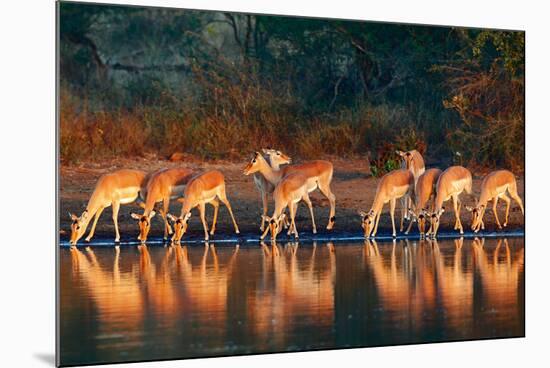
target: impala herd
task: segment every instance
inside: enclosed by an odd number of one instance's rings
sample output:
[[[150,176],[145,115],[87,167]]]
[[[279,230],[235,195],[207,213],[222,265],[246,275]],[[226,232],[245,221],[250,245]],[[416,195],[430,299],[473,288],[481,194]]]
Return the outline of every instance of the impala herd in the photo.
[[[102,176],[98,181],[86,208],[80,217],[71,214],[71,230],[70,245],[75,246],[86,230],[93,217],[93,226],[85,240],[90,241],[93,236],[98,219],[105,208],[112,205],[112,217],[115,229],[115,242],[119,242],[118,213],[121,204],[137,203],[143,210],[142,214],[132,213],[131,217],[138,221],[140,242],[145,243],[149,233],[152,219],[158,211],[164,223],[164,240],[171,236],[171,243],[179,243],[186,232],[192,209],[198,207],[200,219],[203,225],[205,241],[215,232],[220,201],[227,208],[237,234],[239,229],[226,193],[225,177],[219,170],[212,170],[198,173],[186,168],[160,169],[150,174],[137,170],[119,170]],[[401,168],[387,173],[379,181],[372,207],[368,212],[358,210],[365,238],[375,237],[383,207],[388,203],[392,227],[392,235],[396,238],[395,210],[398,199],[401,203],[400,232],[404,229],[405,220],[409,221],[405,234],[409,233],[415,221],[421,237],[429,236],[435,238],[439,229],[440,219],[445,210],[444,202],[452,199],[455,220],[454,229],[463,234],[463,227],[460,219],[461,203],[460,196],[464,192],[472,197],[472,176],[469,170],[461,166],[452,166],[443,171],[434,167],[426,170],[423,158],[417,150],[397,152],[402,161]],[[272,149],[264,149],[261,153],[256,151],[242,172],[248,176],[253,174],[254,182],[261,195],[263,210],[260,220],[261,240],[269,233],[273,242],[284,227],[288,229],[286,234],[299,238],[295,218],[299,202],[304,201],[309,208],[313,234],[317,232],[312,203],[308,194],[318,189],[329,200],[330,208],[327,230],[334,229],[336,200],[331,188],[334,168],[331,162],[322,160],[311,161],[300,164],[291,164],[291,158],[280,151]],[[498,170],[487,175],[481,185],[481,194],[474,207],[464,207],[473,214],[471,228],[475,233],[485,228],[483,220],[488,201],[493,201],[492,209],[499,229],[507,226],[511,201],[510,197],[514,199],[524,214],[522,201],[518,194],[515,176],[508,170]],[[501,226],[496,209],[499,199],[506,201],[505,221]],[[182,203],[181,213],[178,217],[169,213],[169,206],[172,199]],[[210,231],[205,214],[206,203],[214,206],[214,214]],[[273,196],[275,205],[272,215],[268,216],[268,194]]]

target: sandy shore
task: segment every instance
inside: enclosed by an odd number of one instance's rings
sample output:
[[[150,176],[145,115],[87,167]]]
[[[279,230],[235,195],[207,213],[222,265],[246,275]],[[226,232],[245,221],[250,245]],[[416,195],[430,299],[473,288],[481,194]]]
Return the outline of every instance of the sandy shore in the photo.
[[[100,163],[89,163],[78,166],[60,166],[60,190],[61,240],[68,240],[70,233],[70,220],[68,212],[79,214],[84,210],[98,178],[103,174],[122,168],[131,168],[152,171],[162,168],[183,166],[188,167],[198,172],[210,169],[218,169],[226,175],[227,193],[242,234],[253,234],[259,232],[261,205],[260,196],[251,177],[241,174],[246,162],[204,162],[187,156],[183,162],[172,162],[154,157],[132,159],[121,159]],[[357,210],[368,210],[372,204],[379,179],[371,177],[368,163],[363,160],[344,160],[340,159],[331,159],[335,169],[332,188],[336,196],[336,221],[335,232],[358,233],[362,230]],[[121,206],[119,217],[119,228],[123,239],[135,239],[138,233],[137,222],[131,218],[130,213],[142,211],[136,204]],[[328,200],[318,191],[311,194],[319,234],[328,233],[325,229],[328,222],[329,208]],[[111,208],[104,211],[97,225],[96,234],[97,238],[114,238],[114,228],[111,216]],[[311,233],[311,223],[306,205],[300,204],[296,219],[299,232]],[[233,233],[233,229],[228,212],[222,205],[218,219],[217,231],[219,235]],[[524,219],[518,206],[512,201],[508,230],[523,229]],[[381,218],[378,234],[383,235],[391,234],[391,224],[387,206]],[[189,234],[194,237],[202,234],[202,226],[195,210],[189,228]],[[451,230],[454,223],[454,214],[450,210],[442,216],[441,230],[446,231]],[[152,223],[151,236],[162,236],[162,219],[158,216]],[[489,210],[485,216],[485,226],[489,231],[496,230],[493,212]],[[481,181],[485,173],[474,173],[474,195],[479,196]],[[465,228],[470,225],[471,215],[463,209],[461,218]],[[181,204],[174,201],[170,205],[171,214],[180,214]],[[524,179],[518,178],[518,194],[524,199]],[[505,205],[504,201],[499,201],[499,217],[503,223]],[[463,202],[467,205],[474,205],[474,199],[463,194]],[[211,222],[212,208],[207,207],[208,218]],[[273,203],[270,197],[269,216],[273,209]],[[449,201],[448,208],[453,207]]]

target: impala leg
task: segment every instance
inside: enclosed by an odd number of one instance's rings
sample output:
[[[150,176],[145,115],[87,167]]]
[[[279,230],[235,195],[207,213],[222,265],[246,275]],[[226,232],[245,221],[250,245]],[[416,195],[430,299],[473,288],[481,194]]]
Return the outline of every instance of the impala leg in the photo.
[[[213,221],[210,232],[210,235],[214,235],[214,234],[216,227],[217,220],[219,207],[219,201],[216,199],[215,199],[210,202],[214,208],[214,212]],[[262,218],[262,223],[263,221],[263,216]]]
[[[97,224],[97,220],[99,220],[99,217],[105,208],[106,207],[99,207],[99,208],[94,215],[94,223],[92,224],[92,228],[88,234],[87,238],[86,236],[86,241],[89,242],[92,238],[94,236],[95,228]]]
[[[98,220],[102,213],[104,209],[104,207],[100,207],[96,212],[95,214],[94,221],[92,225],[92,227],[88,235],[85,240],[87,242],[89,242],[93,236],[95,231],[95,230]]]
[[[227,208],[229,212],[235,229],[235,233],[239,234],[240,232],[234,216],[232,210],[231,206],[227,198],[225,190],[225,187],[224,187],[221,192],[218,196],[222,202]]]
[[[164,222],[164,240],[165,240],[169,237],[167,236],[172,234],[172,232],[173,232],[168,220],[167,215],[169,211],[170,198],[166,196],[163,200],[163,206],[161,211],[160,212],[162,218]]]
[[[409,224],[405,232],[405,234],[409,234],[409,233],[411,229],[413,224],[413,220],[412,215],[409,221]]]
[[[263,208],[263,214],[262,216],[260,230],[262,231],[264,230],[265,222],[265,216],[267,216],[268,208],[268,196],[267,192],[263,191],[262,191],[261,195]]]
[[[290,224],[287,216],[285,216],[283,220],[283,225],[285,229],[288,229],[290,226]],[[286,208],[284,212],[283,210],[283,213],[286,212]]]
[[[117,201],[113,201],[112,206],[112,217],[115,228],[115,242],[119,242],[120,241],[120,237],[118,225],[118,216],[120,207],[120,203],[117,199]]]
[[[517,192],[517,190],[516,185],[514,185],[508,188],[508,192],[510,195],[516,202],[519,206],[523,215],[524,215],[524,209],[522,201]]]
[[[334,226],[335,220],[335,203],[336,199],[335,196],[331,190],[330,185],[330,183],[323,183],[323,185],[320,181],[319,186],[319,188],[323,195],[329,200],[330,206],[329,220],[328,224],[326,228],[327,230],[331,230]]]
[[[382,209],[376,214],[375,225],[372,233],[372,237],[375,237],[376,235],[379,222],[382,211]]]
[[[392,225],[392,236],[395,237],[396,237],[396,233],[394,217],[396,204],[396,199],[392,199],[391,201],[390,199],[390,214]]]
[[[402,198],[401,197],[400,204],[401,202],[400,230],[398,231],[403,232],[404,226],[404,220],[406,219],[408,207],[409,198],[406,196]]]
[[[496,223],[499,229],[502,229],[502,227],[499,220],[497,210],[497,206],[499,197],[495,197],[493,200],[493,205],[492,209],[494,214]]]
[[[198,207],[199,209],[199,213],[201,221],[202,222],[206,241],[209,240],[208,227],[208,225],[205,216],[205,203],[203,202],[201,202]]]
[[[306,193],[302,199],[306,202],[307,206],[308,206],[312,221],[312,228],[313,234],[316,234],[317,232],[316,227],[313,210],[312,203],[310,199],[308,194]]]
[[[453,204],[455,215],[456,223],[454,228],[459,230],[460,234],[463,234],[463,228],[460,219],[460,210],[461,204],[459,204],[459,202],[458,195],[453,195],[452,200],[453,198]]]
[[[297,203],[295,204],[291,204],[289,207],[290,214],[291,220],[291,227],[295,236],[295,238],[298,238],[298,234],[295,223],[295,216],[298,205]]]
[[[511,204],[511,199],[505,193],[501,195],[501,198],[506,202],[506,206],[505,219],[503,225],[503,227],[506,227],[508,222],[509,215],[509,211]]]
[[[268,225],[267,227],[265,227],[264,231],[261,236],[261,237],[259,238],[263,240],[267,234],[269,232],[270,228]]]
[[[458,219],[456,215],[457,211],[458,202],[458,198],[455,203],[455,200],[453,196],[453,209],[455,213],[455,219],[454,230],[458,230],[459,228]]]
[[[294,231],[294,224],[292,221],[292,219],[290,219],[289,226],[288,225],[287,235],[290,236]],[[297,205],[292,203],[290,203],[288,207],[289,209],[289,217],[291,218],[291,209],[294,205],[294,213],[296,213]]]

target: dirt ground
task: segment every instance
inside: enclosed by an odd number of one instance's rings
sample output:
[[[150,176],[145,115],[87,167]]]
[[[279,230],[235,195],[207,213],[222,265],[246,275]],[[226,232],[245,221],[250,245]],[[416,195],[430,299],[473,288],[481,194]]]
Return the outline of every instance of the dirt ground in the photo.
[[[226,177],[227,193],[240,229],[242,233],[259,233],[260,217],[262,207],[259,193],[254,184],[252,176],[245,176],[242,171],[247,162],[206,162],[187,156],[180,162],[173,162],[152,156],[142,158],[113,160],[101,163],[89,163],[78,166],[61,166],[60,179],[60,231],[62,240],[68,240],[70,233],[70,220],[68,212],[79,214],[84,210],[98,178],[103,174],[122,168],[142,169],[149,172],[162,168],[185,166],[199,172],[210,169],[217,169],[223,172]],[[368,210],[372,204],[379,179],[371,177],[368,163],[364,160],[346,160],[340,158],[332,160],[335,170],[331,188],[336,196],[336,224],[333,231],[348,231],[361,232],[360,219],[356,210]],[[134,239],[138,233],[137,222],[130,217],[131,212],[139,213],[143,211],[135,204],[121,206],[119,217],[119,228],[123,239]],[[329,202],[318,190],[311,194],[318,231],[323,234],[328,221]],[[95,238],[114,238],[114,226],[111,218],[112,210],[108,208],[103,213],[97,225]],[[216,233],[233,234],[233,229],[229,215],[225,207],[221,204]],[[305,204],[300,204],[296,219],[299,232],[311,232],[311,222]],[[524,228],[524,220],[519,207],[512,201],[508,229]],[[387,205],[380,220],[379,234],[391,233],[391,223]],[[202,225],[198,217],[198,212],[194,209],[189,228],[189,234],[196,235],[202,234]],[[454,223],[454,214],[448,210],[442,217],[441,230],[451,230]],[[162,220],[159,215],[153,221],[150,236],[162,236]],[[489,209],[485,216],[485,225],[488,230],[496,229],[493,213]],[[474,193],[478,198],[482,178],[485,173],[474,173]],[[463,209],[461,217],[465,230],[470,227],[471,215]],[[180,215],[181,204],[172,200],[169,212]],[[518,189],[520,196],[524,199],[524,179],[518,178]],[[505,205],[504,201],[499,201],[499,217],[503,223]],[[464,205],[474,204],[474,199],[464,194],[462,198]],[[207,217],[210,225],[212,217],[212,207],[207,206]],[[270,197],[269,216],[273,209],[273,201]],[[450,210],[452,206],[450,201],[446,206]]]

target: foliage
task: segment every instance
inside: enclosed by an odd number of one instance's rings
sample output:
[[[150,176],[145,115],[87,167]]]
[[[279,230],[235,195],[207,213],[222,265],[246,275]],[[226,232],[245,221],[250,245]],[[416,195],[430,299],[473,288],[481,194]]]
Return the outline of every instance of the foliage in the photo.
[[[161,154],[183,151],[207,158],[239,159],[264,146],[275,146],[297,157],[316,158],[325,155],[351,156],[368,154],[374,171],[379,175],[398,166],[395,149],[416,149],[434,158],[451,162],[456,151],[463,153],[465,159],[487,166],[506,166],[519,170],[523,169],[524,44],[523,33],[515,32],[404,25],[168,9],[76,4],[62,2],[60,6],[61,157],[66,162],[120,155],[138,155],[151,151]]]

